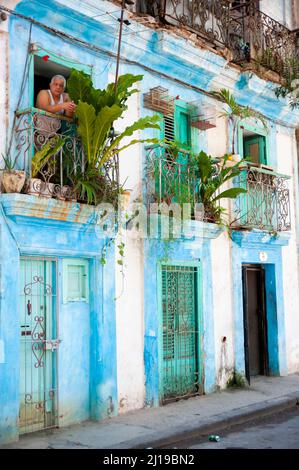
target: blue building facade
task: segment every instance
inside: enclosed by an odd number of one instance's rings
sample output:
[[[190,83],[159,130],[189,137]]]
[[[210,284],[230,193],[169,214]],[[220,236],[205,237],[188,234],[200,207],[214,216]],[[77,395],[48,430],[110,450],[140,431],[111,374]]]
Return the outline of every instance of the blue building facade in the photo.
[[[289,303],[289,296],[298,297],[298,274],[288,262],[297,257],[298,211],[298,172],[296,167],[295,128],[299,120],[298,111],[291,111],[286,99],[276,99],[274,83],[230,64],[225,54],[217,52],[174,30],[152,27],[132,14],[122,42],[120,73],[143,74],[137,101],[139,117],[156,113],[144,103],[143,96],[152,89],[163,88],[183,112],[192,104],[217,107],[213,112],[219,127],[210,130],[193,127],[184,135],[195,151],[223,154],[231,151],[231,127],[221,127],[218,104],[209,92],[228,87],[240,105],[252,107],[264,115],[268,125],[266,134],[255,121],[239,127],[238,153],[245,155],[244,145],[257,133],[267,145],[267,164],[282,176],[291,169],[285,226],[277,230],[261,229],[249,224],[242,231],[235,228],[228,238],[223,227],[213,223],[192,220],[186,233],[167,243],[160,235],[147,237],[139,241],[142,261],[135,276],[144,284],[135,318],[142,315],[143,330],[136,332],[129,323],[123,332],[116,326],[119,312],[127,313],[126,296],[117,300],[116,247],[111,241],[114,236],[99,224],[94,206],[24,194],[0,194],[0,257],[1,261],[0,338],[0,443],[17,440],[20,434],[55,426],[64,426],[89,419],[97,420],[118,414],[123,397],[130,401],[130,386],[123,385],[134,361],[140,362],[140,397],[138,403],[131,402],[130,407],[158,406],[170,399],[193,394],[209,393],[224,385],[233,372],[250,377],[248,345],[244,336],[244,269],[251,265],[263,270],[265,293],[267,366],[263,371],[264,375],[284,375],[299,367],[288,360],[288,342],[292,343],[291,325],[297,324],[295,307]],[[5,132],[6,142],[9,146],[22,119],[15,112],[33,109],[37,90],[51,74],[68,74],[73,68],[89,73],[96,87],[105,88],[115,75],[119,6],[107,0],[96,6],[92,2],[32,0],[7,3],[9,45],[8,49],[9,79],[8,123]],[[141,145],[138,151],[142,162],[132,180],[140,182],[136,195],[146,199],[147,185],[144,181],[149,150]],[[128,371],[122,369],[126,348],[123,337],[143,334],[140,348],[128,353]],[[175,121],[171,131],[173,139],[182,141],[183,132]],[[143,132],[142,138],[161,137],[160,133],[149,129]],[[133,176],[121,160],[122,178]],[[220,284],[223,289],[223,311],[218,310],[221,300],[217,294]],[[172,125],[165,119],[164,138]],[[176,328],[183,333],[178,344],[175,334]],[[134,276],[125,281],[127,286],[134,286]],[[136,262],[127,255],[126,264]],[[104,248],[107,262],[101,262]],[[185,313],[176,319],[178,310]],[[222,254],[227,265],[222,266]]]

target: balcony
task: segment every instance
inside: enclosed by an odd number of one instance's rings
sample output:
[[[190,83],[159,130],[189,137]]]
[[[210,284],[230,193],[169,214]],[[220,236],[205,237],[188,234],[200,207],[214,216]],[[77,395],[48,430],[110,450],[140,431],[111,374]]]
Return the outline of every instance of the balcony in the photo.
[[[284,175],[256,167],[249,167],[246,169],[242,170],[236,185],[246,189],[247,193],[239,195],[235,202],[235,212],[234,216],[233,227],[239,229],[251,229],[255,228],[271,232],[279,232],[291,230],[290,207],[290,195],[288,185],[289,176]]]
[[[181,204],[185,203],[189,203],[193,205],[198,201],[198,193],[197,188],[198,184],[198,180],[195,176],[195,172],[192,167],[188,165],[189,153],[182,149],[178,151],[163,145],[154,145],[146,147],[146,190],[147,204],[156,203],[160,204],[165,203],[169,205],[173,203]]]
[[[234,178],[235,186],[248,190],[232,200],[233,209],[228,215],[228,221],[234,230],[248,229],[258,229],[270,232],[279,232],[291,230],[290,209],[290,197],[288,183],[290,177],[276,173],[272,171],[248,165],[242,169],[238,177]],[[180,205],[190,203],[191,217],[208,222],[218,222],[207,209],[202,210],[200,196],[200,181],[186,151],[181,150],[174,154],[169,148],[159,145],[146,147],[146,197],[148,209],[151,203],[164,203],[169,205],[175,203]],[[217,173],[217,165],[215,165],[215,176]]]
[[[160,16],[167,23],[177,27],[182,27],[201,38],[212,47],[218,49],[228,48],[232,55],[232,61],[237,63],[252,62],[257,65],[261,65],[282,75],[286,73],[286,68],[296,67],[296,32],[291,31],[280,23],[265,14],[258,9],[256,0],[247,0],[235,2],[227,0],[167,0],[161,3],[163,7]]]
[[[81,198],[76,188],[78,178],[84,179],[86,165],[84,151],[82,144],[76,133],[76,124],[72,119],[52,114],[36,108],[29,108],[16,113],[16,122],[14,130],[13,153],[17,160],[17,168],[25,170],[27,179],[27,187],[25,184],[25,193],[47,197],[54,197],[61,200],[73,201],[78,200],[86,204],[86,200]],[[100,199],[108,203],[108,192],[118,188],[118,156],[113,161],[109,161],[102,170],[100,176],[101,190]],[[49,143],[54,142],[58,137],[64,141],[61,149],[53,155],[40,167],[36,178],[32,178],[32,157]]]

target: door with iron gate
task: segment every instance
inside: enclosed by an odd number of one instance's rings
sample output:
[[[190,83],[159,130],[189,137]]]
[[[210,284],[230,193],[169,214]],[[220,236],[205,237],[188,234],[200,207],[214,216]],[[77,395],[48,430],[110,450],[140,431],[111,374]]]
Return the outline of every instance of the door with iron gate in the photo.
[[[57,269],[55,260],[49,259],[21,258],[20,265],[20,394],[19,427],[20,434],[27,433],[56,426],[58,414],[57,407],[57,350],[59,343],[57,332],[56,306],[57,308],[56,275]]]
[[[199,306],[199,268],[194,266],[176,265],[163,265],[161,269],[161,277],[162,317],[161,354],[160,367],[161,381],[162,401],[166,402],[175,398],[191,396],[202,393],[202,382],[199,364],[200,348],[199,340],[200,336],[199,326],[200,322],[198,304]]]

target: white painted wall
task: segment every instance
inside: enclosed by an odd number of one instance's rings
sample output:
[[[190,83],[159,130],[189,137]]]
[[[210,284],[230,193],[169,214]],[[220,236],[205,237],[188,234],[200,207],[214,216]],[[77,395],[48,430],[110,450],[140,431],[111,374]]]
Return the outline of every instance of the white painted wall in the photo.
[[[260,0],[260,8],[263,12],[277,21],[285,25],[290,29],[294,29],[293,20],[293,9],[292,0]]]
[[[285,315],[286,342],[287,352],[287,364],[288,372],[290,373],[299,371],[299,338],[298,334],[299,328],[299,286],[297,256],[296,222],[295,200],[296,194],[294,177],[289,181],[292,224],[291,236],[288,246],[282,248],[283,260],[283,283],[284,293]],[[290,175],[294,175],[294,162],[296,157],[295,132],[279,126],[277,137],[278,171]]]
[[[143,242],[130,237],[130,232],[125,230],[116,242],[116,246],[122,241],[125,245],[125,251],[123,272],[117,261],[121,259],[116,248],[116,306],[117,328],[117,362],[118,366],[117,375],[118,382],[119,412],[124,412],[144,406],[145,390],[143,353],[144,347],[143,291],[144,278],[143,273]],[[142,145],[136,145],[121,152],[120,157],[120,181],[124,184],[124,188],[131,190],[131,203],[141,194],[142,174]],[[140,95],[136,93],[131,96],[128,101],[128,110],[125,114],[123,119],[119,119],[114,126],[117,131],[121,131],[140,117]],[[114,81],[114,75],[109,73],[109,82]],[[129,137],[123,141],[124,146],[133,137]],[[137,132],[133,138],[139,138],[141,133]]]
[[[219,387],[224,388],[228,379],[230,378],[234,368],[234,319],[232,305],[232,288],[231,263],[231,246],[227,234],[223,233],[211,242],[212,260],[213,296],[214,322],[214,331],[216,362],[216,382]],[[226,336],[226,341],[223,340]]]

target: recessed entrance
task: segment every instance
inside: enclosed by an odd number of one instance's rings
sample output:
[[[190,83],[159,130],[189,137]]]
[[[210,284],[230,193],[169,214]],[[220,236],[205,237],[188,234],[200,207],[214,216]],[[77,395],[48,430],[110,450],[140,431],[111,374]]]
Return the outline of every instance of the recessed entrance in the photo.
[[[162,284],[162,328],[163,334],[161,335],[163,360],[161,364],[161,374],[162,378],[161,385],[162,398],[163,404],[171,400],[194,395],[202,393],[202,388],[199,357],[200,353],[199,341],[200,321],[198,314],[198,283],[199,269],[193,266],[179,265],[164,265],[161,270]]]
[[[244,265],[242,269],[243,285],[244,326],[245,365],[246,369],[246,378],[250,384],[250,377],[260,375],[268,375],[268,352],[267,329],[267,323],[265,291],[265,273],[264,268],[260,265]]]

